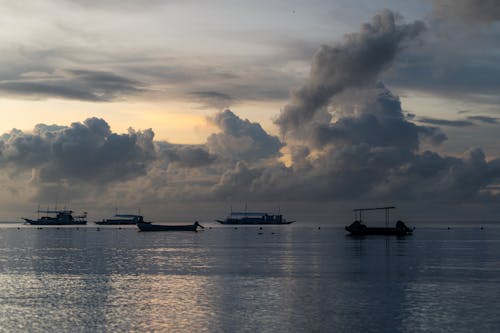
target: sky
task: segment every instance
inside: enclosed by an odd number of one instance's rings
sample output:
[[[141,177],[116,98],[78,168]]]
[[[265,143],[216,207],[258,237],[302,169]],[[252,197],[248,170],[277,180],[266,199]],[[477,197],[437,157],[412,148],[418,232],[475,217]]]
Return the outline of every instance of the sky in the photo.
[[[460,219],[493,220],[500,219],[500,129],[500,45],[500,2],[496,0],[346,1],[178,1],[174,0],[120,1],[49,0],[27,4],[11,0],[0,0],[0,176],[0,220],[13,220],[32,216],[38,205],[88,211],[91,219],[99,219],[115,212],[141,212],[149,219],[168,221],[209,221],[227,214],[230,209],[278,210],[300,221],[347,222],[353,208],[396,204],[406,220]]]

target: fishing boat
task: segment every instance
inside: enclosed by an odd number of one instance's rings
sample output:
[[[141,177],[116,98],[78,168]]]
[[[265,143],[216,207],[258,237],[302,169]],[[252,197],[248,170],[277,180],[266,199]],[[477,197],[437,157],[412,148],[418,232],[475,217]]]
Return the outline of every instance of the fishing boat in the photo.
[[[32,219],[24,218],[25,222],[32,225],[85,225],[87,222],[87,211],[80,215],[73,216],[73,211],[69,210],[38,210],[37,213],[48,214],[37,218],[36,220]]]
[[[217,220],[215,221],[222,224],[239,225],[277,225],[290,224],[296,221],[286,220],[282,214],[272,214],[257,212],[231,212],[228,217],[223,220]]]
[[[198,221],[192,224],[186,225],[166,225],[154,224],[150,222],[141,221],[137,223],[138,228],[142,231],[192,231],[196,232],[198,227],[203,228],[205,228],[201,225],[200,225]]]
[[[131,214],[115,214],[114,216],[100,221],[96,221],[93,223],[100,225],[134,225],[138,223],[138,222],[142,222],[144,221],[143,216],[139,215]]]
[[[353,211],[355,215],[355,221],[350,225],[345,227],[345,230],[349,232],[352,235],[358,236],[373,235],[390,235],[403,236],[412,234],[414,229],[408,227],[403,221],[399,220],[396,222],[395,227],[389,227],[389,220],[390,210],[397,208],[390,205],[390,207],[384,207],[366,208],[354,209]],[[373,211],[376,210],[385,210],[385,227],[367,227],[363,222],[366,211]]]

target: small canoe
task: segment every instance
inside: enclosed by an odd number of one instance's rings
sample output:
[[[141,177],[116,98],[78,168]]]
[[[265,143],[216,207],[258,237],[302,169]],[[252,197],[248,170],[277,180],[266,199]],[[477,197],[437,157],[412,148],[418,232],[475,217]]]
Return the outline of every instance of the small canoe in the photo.
[[[164,225],[154,224],[150,222],[138,222],[137,225],[141,232],[142,231],[194,231],[196,232],[198,227],[203,228],[205,228],[196,221],[195,223],[188,225]]]

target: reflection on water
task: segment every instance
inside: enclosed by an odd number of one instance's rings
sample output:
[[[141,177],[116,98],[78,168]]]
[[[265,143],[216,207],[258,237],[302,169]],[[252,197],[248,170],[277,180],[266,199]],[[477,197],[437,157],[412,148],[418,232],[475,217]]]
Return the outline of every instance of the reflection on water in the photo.
[[[139,233],[133,228],[41,228],[1,227],[0,234],[0,332],[73,332],[83,331],[113,332],[122,331],[239,332],[424,331],[496,331],[500,327],[497,283],[500,271],[500,229],[493,228],[485,232],[467,228],[452,230],[423,229],[406,238],[375,237],[359,238],[346,236],[341,228],[266,227],[261,231],[256,228],[215,228],[196,233]]]

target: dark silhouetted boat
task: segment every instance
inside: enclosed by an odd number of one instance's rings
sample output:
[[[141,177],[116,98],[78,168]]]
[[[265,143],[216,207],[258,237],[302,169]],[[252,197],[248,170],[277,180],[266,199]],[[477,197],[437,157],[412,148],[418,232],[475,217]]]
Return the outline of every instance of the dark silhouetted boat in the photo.
[[[115,214],[114,216],[107,219],[103,219],[102,221],[96,221],[93,223],[100,225],[134,225],[138,223],[138,222],[142,222],[144,221],[143,216],[139,215],[129,214]]]
[[[223,220],[215,220],[221,224],[238,225],[277,225],[290,224],[296,221],[291,221],[287,220],[280,214],[272,214],[256,212],[231,212],[227,218]]]
[[[38,218],[36,220],[24,218],[25,222],[32,225],[85,225],[87,222],[87,213],[85,212],[81,215],[73,216],[73,211],[69,210],[38,210],[37,213],[48,214],[52,215],[45,215]]]
[[[203,228],[205,228],[203,226],[198,223],[198,221],[192,224],[188,225],[166,225],[154,224],[150,222],[149,222],[142,221],[137,223],[138,228],[142,231],[194,231],[196,232],[198,227]]]
[[[390,210],[397,207],[382,207],[370,208],[354,209],[355,217],[355,221],[350,225],[345,227],[346,232],[347,230],[352,235],[358,236],[373,235],[390,235],[403,236],[412,234],[413,229],[408,227],[405,223],[399,220],[396,222],[395,227],[389,227],[389,214]],[[368,227],[363,223],[364,215],[364,211],[383,210],[385,211],[385,227]]]

